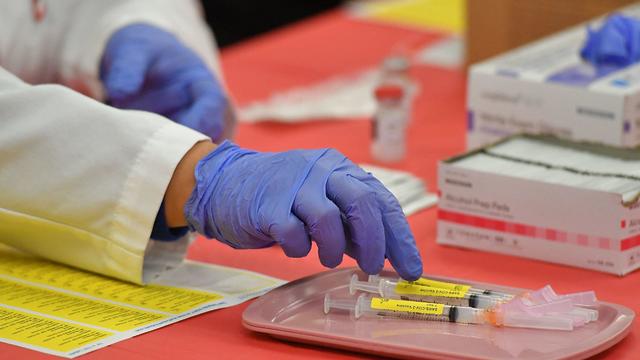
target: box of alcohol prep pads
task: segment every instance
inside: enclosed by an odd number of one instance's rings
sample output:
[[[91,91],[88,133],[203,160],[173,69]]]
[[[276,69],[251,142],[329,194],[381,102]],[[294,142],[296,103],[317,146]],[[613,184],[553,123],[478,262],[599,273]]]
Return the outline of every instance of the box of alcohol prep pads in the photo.
[[[581,59],[579,54],[587,35],[586,27],[599,28],[604,18],[599,18],[587,24],[583,24],[472,66],[469,73],[467,101],[468,113],[467,147],[472,150],[515,133],[545,133],[572,140],[597,142],[616,146],[633,147],[640,145],[640,62],[621,69],[598,69]],[[640,18],[640,4],[619,10],[623,14]]]
[[[540,136],[516,136],[440,163],[438,176],[441,195],[439,203],[437,243],[514,255],[623,275],[640,268],[640,151],[575,142]]]

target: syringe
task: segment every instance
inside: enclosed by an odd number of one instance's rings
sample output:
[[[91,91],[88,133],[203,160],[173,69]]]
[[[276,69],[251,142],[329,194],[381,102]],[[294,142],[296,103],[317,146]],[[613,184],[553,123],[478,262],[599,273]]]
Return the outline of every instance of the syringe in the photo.
[[[484,289],[474,288],[468,285],[443,282],[426,278],[422,278],[413,282],[409,282],[399,279],[397,284],[416,284],[460,291],[462,292],[467,291],[471,299],[474,293],[481,302],[479,308],[485,308],[482,303],[487,304],[483,299],[487,296],[494,299],[499,304],[509,303],[508,307],[514,308],[514,305],[522,304],[530,314],[536,313],[541,314],[548,314],[555,313],[559,316],[569,317],[573,319],[575,327],[598,319],[598,311],[595,309],[588,309],[579,306],[596,306],[597,300],[594,291],[588,291],[563,295],[557,295],[549,285],[539,290],[516,295]],[[389,280],[392,278],[385,278],[375,275],[369,275],[369,282],[380,286],[380,280]],[[458,302],[438,299],[436,302],[441,302],[452,305],[458,305]],[[562,303],[569,302],[569,308],[562,310]],[[413,300],[406,296],[401,296],[400,299]],[[519,310],[525,311],[521,307]]]
[[[356,273],[351,277],[349,290],[352,295],[358,290],[378,294],[384,298],[418,301],[451,305],[485,309],[494,307],[503,302],[507,301],[507,299],[494,297],[477,293],[470,293],[466,287],[460,290],[449,289],[417,284],[404,281],[396,282],[382,278],[376,283],[363,281],[359,281]]]
[[[397,281],[399,283],[408,283],[439,288],[462,291],[471,294],[479,294],[507,300],[511,300],[516,295],[489,289],[475,288],[470,285],[446,282],[422,277],[416,281],[410,282],[400,279],[396,279],[384,277],[377,275],[369,275],[368,281],[377,284],[382,279],[393,281]]]
[[[599,311],[594,308],[586,308],[582,306],[593,307],[597,305],[597,298],[594,291],[587,291],[562,295],[558,295],[549,284],[536,291],[529,292],[524,294],[520,297],[523,303],[527,305],[537,305],[554,302],[563,301],[569,301],[574,305],[571,311],[567,315],[583,319],[587,322],[596,321],[599,316]]]
[[[360,295],[357,299],[334,299],[327,293],[324,299],[324,313],[327,314],[336,309],[353,313],[357,320],[363,316],[374,317],[390,317],[404,319],[447,322],[467,324],[489,324],[495,326],[500,326],[556,330],[573,330],[573,320],[563,317],[543,316],[533,316],[526,313],[503,311],[499,308],[493,309],[479,309],[468,307],[423,302],[381,298],[377,297],[370,297],[365,294]]]

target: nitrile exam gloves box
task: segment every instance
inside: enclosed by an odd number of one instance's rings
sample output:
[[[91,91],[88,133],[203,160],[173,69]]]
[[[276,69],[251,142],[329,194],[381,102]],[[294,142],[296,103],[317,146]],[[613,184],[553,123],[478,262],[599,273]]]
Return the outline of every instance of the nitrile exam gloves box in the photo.
[[[549,133],[567,139],[600,142],[611,145],[629,147],[640,146],[640,62],[612,72],[595,68],[581,59],[579,53],[586,37],[586,23],[472,66],[470,70],[468,92],[468,130],[467,141],[468,149],[476,148],[493,142],[508,135],[518,133]],[[640,6],[636,5],[620,10],[622,14],[640,18]],[[589,24],[597,29],[602,19],[597,19]]]

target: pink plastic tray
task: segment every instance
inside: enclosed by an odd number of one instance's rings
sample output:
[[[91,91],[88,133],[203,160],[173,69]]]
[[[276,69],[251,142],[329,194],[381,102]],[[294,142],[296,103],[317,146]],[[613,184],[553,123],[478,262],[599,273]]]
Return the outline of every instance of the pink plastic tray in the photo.
[[[365,275],[353,268],[329,271],[297,280],[272,291],[258,299],[247,308],[243,315],[244,326],[251,330],[290,340],[394,357],[441,359],[580,359],[592,356],[614,345],[628,334],[635,316],[633,311],[621,305],[600,302],[598,308],[600,313],[599,320],[570,332],[507,328],[497,328],[486,326],[388,319],[364,318],[356,320],[347,313],[323,314],[323,299],[326,292],[338,296],[348,296],[347,285],[352,274],[357,272],[363,280]],[[470,283],[479,287],[516,293],[526,290],[480,283]],[[445,281],[464,282],[456,279],[438,278]]]

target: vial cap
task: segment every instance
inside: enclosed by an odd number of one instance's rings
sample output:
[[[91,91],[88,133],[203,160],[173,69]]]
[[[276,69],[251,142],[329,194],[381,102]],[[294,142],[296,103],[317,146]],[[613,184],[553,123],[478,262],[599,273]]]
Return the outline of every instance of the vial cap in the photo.
[[[384,86],[380,86],[375,89],[375,97],[380,100],[389,100],[400,99],[404,96],[404,91],[402,87],[393,85],[386,85]]]

